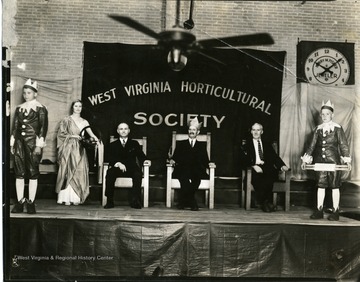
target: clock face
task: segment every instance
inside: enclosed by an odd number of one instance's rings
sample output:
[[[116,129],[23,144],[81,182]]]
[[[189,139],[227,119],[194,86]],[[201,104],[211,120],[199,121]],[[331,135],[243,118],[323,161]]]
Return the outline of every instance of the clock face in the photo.
[[[320,83],[326,85],[331,85],[335,86],[340,85],[344,85],[348,81],[350,74],[350,67],[348,62],[345,56],[337,50],[332,48],[320,48],[311,53],[308,57],[305,63],[305,75],[309,83],[313,83],[315,84]]]

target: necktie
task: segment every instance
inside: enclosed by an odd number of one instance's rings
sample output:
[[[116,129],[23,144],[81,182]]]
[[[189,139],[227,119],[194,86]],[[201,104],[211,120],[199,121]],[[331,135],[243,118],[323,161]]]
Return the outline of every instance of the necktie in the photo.
[[[122,139],[122,146],[125,147],[126,142],[124,141],[126,140]]]
[[[258,151],[260,159],[260,160],[264,160],[263,153],[261,145],[260,140],[256,141],[258,142]]]
[[[191,140],[191,147],[194,147],[194,140]]]

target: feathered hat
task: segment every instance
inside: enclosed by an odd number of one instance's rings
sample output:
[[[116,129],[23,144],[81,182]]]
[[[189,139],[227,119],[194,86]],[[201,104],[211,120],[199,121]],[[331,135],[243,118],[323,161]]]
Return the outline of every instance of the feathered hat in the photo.
[[[321,110],[324,109],[328,109],[332,111],[333,113],[334,111],[334,104],[330,102],[332,101],[328,100],[325,104],[323,100],[322,103]]]
[[[25,83],[23,87],[24,88],[29,88],[36,92],[38,92],[37,81],[30,79],[28,79]]]
[[[192,126],[196,127],[199,131],[202,125],[202,123],[198,123],[200,122],[198,120],[196,116],[195,118],[189,121],[188,124],[189,127]]]

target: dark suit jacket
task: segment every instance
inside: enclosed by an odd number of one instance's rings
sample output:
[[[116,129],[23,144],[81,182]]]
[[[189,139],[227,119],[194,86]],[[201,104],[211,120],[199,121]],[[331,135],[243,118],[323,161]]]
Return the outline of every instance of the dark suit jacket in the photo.
[[[261,139],[263,147],[264,163],[261,167],[265,174],[273,174],[274,172],[274,177],[276,177],[276,171],[279,171],[285,164],[275,151],[271,143],[266,142]],[[241,147],[242,149],[242,163],[243,167],[255,165],[256,159],[256,155],[255,150],[258,150],[254,146],[253,139],[246,140],[246,144]]]
[[[140,144],[136,141],[128,138],[126,145],[123,147],[119,139],[109,144],[108,149],[106,152],[106,159],[109,163],[109,166],[113,167],[117,162],[123,163],[126,167],[128,172],[129,171],[137,169],[141,169],[142,165],[146,158],[146,157],[141,148]]]
[[[194,147],[191,147],[188,138],[187,140],[176,141],[176,146],[174,154],[172,158],[176,163],[173,175],[175,178],[179,178],[181,176],[192,174],[198,175],[201,178],[208,178],[206,171],[209,163],[209,159],[206,148],[206,142],[196,141]]]

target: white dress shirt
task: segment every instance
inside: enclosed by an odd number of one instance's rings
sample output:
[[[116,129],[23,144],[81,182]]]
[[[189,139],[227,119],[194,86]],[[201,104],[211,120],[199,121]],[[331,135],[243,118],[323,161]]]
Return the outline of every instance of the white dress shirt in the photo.
[[[260,165],[260,164],[264,164],[264,161],[260,159],[260,158],[258,150],[258,140],[260,141],[261,148],[264,155],[263,145],[261,139],[257,139],[253,139],[253,143],[255,151],[255,152],[256,157],[255,164]]]

